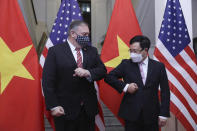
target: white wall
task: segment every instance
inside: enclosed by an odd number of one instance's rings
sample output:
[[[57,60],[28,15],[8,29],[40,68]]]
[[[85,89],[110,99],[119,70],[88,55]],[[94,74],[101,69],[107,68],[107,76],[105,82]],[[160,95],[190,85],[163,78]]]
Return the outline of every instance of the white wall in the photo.
[[[46,6],[47,8],[46,4],[47,0],[33,0],[35,12],[36,14],[37,20],[41,22],[45,22],[46,20],[46,10],[47,12],[46,8],[47,10]]]
[[[47,33],[49,33],[50,32],[56,16],[60,6],[61,2],[61,0],[33,0],[35,11],[37,18],[38,22],[41,23],[45,23],[47,28]]]
[[[58,11],[61,3],[61,0],[33,0],[34,4],[35,12],[37,17],[38,23],[36,27],[36,35],[37,41],[40,41],[41,37],[44,31],[48,36],[51,31],[51,29]]]
[[[50,32],[55,19],[57,15],[57,13],[59,9],[61,2],[61,0],[46,0],[46,9],[47,7],[46,12],[46,18],[47,16],[46,20],[47,18],[46,24],[47,22],[47,28],[49,32]]]
[[[91,12],[92,10],[91,17],[91,23],[92,21],[91,28],[92,43],[95,47],[99,48],[98,49],[100,53],[101,47],[101,45],[99,44],[103,39],[104,35],[106,34],[108,25],[109,23],[109,19],[108,15],[111,15],[111,11],[112,9],[111,4],[111,0],[91,0]]]
[[[192,20],[193,26],[193,37],[197,37],[197,0],[192,0],[192,16],[193,22]]]
[[[138,2],[134,2],[134,0],[131,1],[133,1],[133,5],[135,10],[142,33],[149,38],[151,42],[151,46],[149,52],[151,58],[153,56],[153,52],[155,45],[155,12],[154,14],[155,10],[155,1],[153,0],[135,0]]]
[[[31,3],[29,0],[28,1],[26,0],[18,0],[18,2],[20,6],[21,10],[23,14],[24,20],[25,18],[26,25],[30,34],[31,37],[34,44],[37,45],[36,36],[35,31],[36,25],[34,17],[32,8]]]
[[[61,0],[33,0],[34,7],[36,15],[37,21],[38,22],[36,25],[32,6],[30,0],[18,0],[20,6],[23,13],[24,18],[29,31],[29,32],[34,44],[37,46],[40,40],[43,33],[44,32],[48,34],[50,32],[56,16],[60,6]]]

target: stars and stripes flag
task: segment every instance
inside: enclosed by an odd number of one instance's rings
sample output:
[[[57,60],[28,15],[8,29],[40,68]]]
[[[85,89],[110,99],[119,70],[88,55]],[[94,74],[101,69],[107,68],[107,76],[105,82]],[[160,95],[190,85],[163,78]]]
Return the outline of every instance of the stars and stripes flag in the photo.
[[[191,38],[192,36],[189,35],[187,26],[181,6],[179,0],[167,0],[167,2],[165,10],[164,15],[159,34],[158,39],[154,53],[154,59],[158,60],[164,63],[166,67],[171,93],[171,111],[180,121],[184,127],[188,130],[197,130],[197,64],[195,55],[193,49]]]
[[[47,55],[48,51],[49,48],[57,44],[63,43],[66,42],[68,35],[68,30],[70,23],[74,20],[82,20],[82,18],[79,6],[77,0],[62,0],[59,11],[58,10],[57,16],[53,25],[52,30],[48,39],[45,47],[44,48],[40,58],[40,64],[41,72],[44,65],[45,59]],[[103,114],[102,109],[100,103],[100,99],[98,95],[97,95],[99,103],[98,102],[100,112],[99,113],[95,118],[96,130],[104,131],[105,130]],[[50,117],[48,115],[49,120],[52,125],[53,129],[54,128],[52,119],[49,118]],[[95,87],[97,90],[98,92],[98,87],[96,81],[95,83]],[[49,113],[47,114],[49,115]]]

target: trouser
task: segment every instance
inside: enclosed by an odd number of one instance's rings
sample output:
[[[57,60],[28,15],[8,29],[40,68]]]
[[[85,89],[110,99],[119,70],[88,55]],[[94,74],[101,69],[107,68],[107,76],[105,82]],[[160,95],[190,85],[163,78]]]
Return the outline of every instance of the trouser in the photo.
[[[133,121],[125,120],[125,131],[159,131],[158,122],[159,121],[156,121],[150,124],[146,124],[144,121],[143,115],[143,111],[141,111],[139,118],[137,121]]]
[[[81,110],[77,118],[73,120],[65,120],[64,116],[56,117],[54,117],[54,119],[56,131],[94,131],[95,129],[95,116],[93,117],[88,116],[83,106],[82,106]]]

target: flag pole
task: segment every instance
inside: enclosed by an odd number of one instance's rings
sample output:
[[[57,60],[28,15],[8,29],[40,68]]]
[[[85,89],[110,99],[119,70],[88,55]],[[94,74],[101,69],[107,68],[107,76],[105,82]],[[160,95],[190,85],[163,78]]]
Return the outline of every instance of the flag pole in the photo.
[[[178,121],[176,117],[175,118],[175,131],[178,131]]]

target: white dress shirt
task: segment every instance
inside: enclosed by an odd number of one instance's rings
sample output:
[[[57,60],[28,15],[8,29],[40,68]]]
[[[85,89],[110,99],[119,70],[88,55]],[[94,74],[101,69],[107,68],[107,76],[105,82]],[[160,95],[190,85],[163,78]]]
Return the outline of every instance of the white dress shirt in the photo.
[[[77,54],[76,47],[72,44],[71,43],[67,38],[67,41],[69,45],[69,46],[71,49],[71,50],[76,62],[77,62]],[[82,64],[83,62],[83,53],[81,48],[80,51],[82,59]]]
[[[144,63],[142,64],[141,65],[143,69],[145,80],[146,81],[148,69],[148,64],[149,58],[147,56],[146,59],[140,63]],[[139,67],[139,64],[138,65]]]

